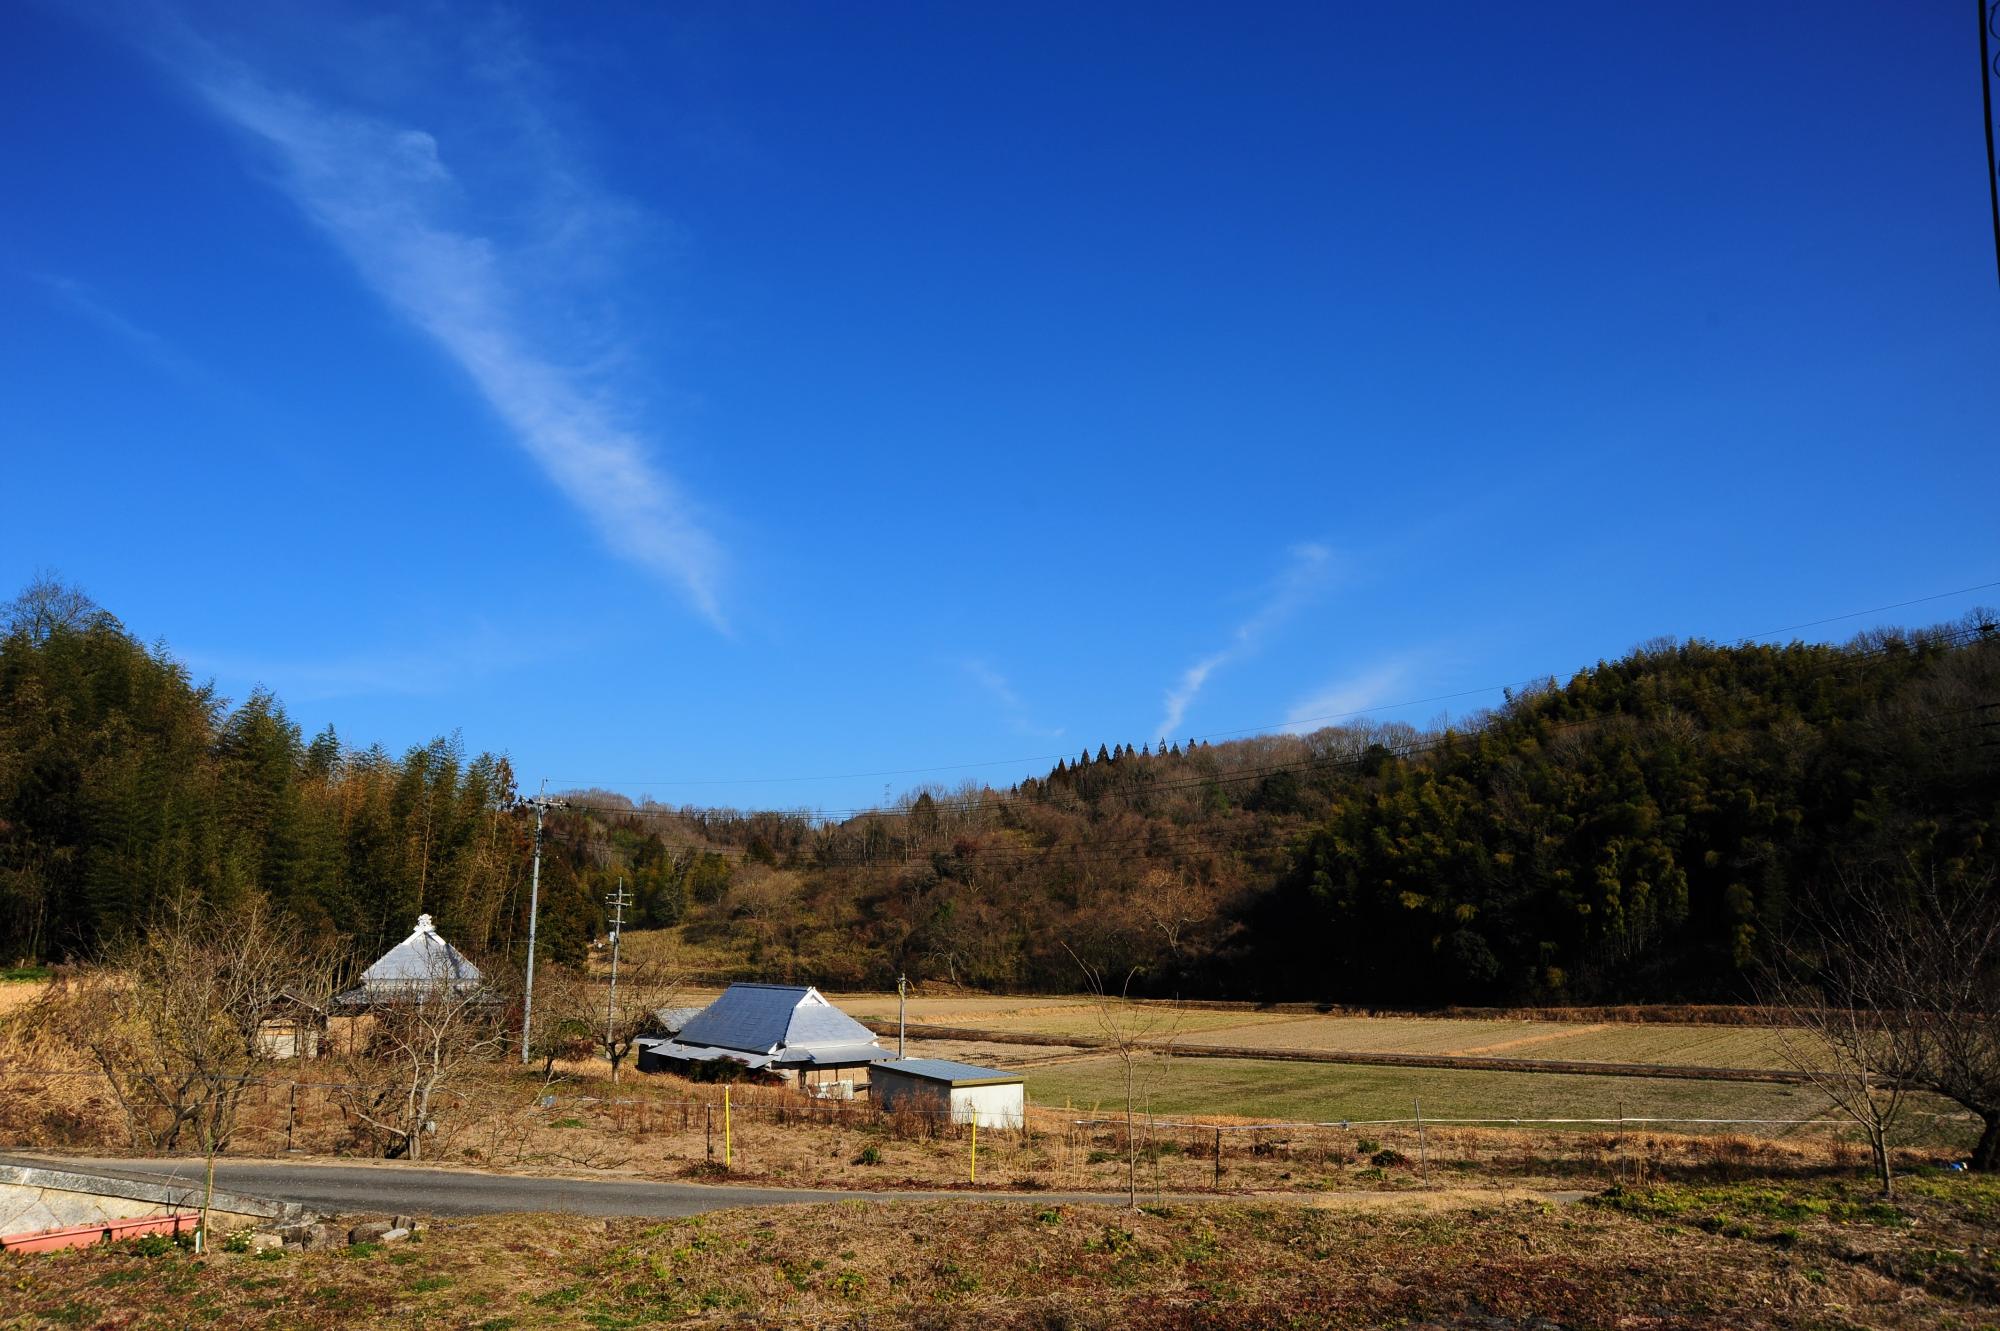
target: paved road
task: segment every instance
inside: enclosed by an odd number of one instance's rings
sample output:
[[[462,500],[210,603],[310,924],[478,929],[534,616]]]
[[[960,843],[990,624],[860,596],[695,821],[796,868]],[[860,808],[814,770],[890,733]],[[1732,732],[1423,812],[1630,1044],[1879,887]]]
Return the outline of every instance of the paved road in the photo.
[[[719,1209],[846,1200],[934,1199],[954,1196],[1056,1202],[1118,1202],[1123,1195],[1083,1194],[884,1193],[709,1185],[615,1179],[547,1178],[389,1164],[317,1164],[280,1160],[265,1161],[228,1159],[216,1161],[216,1189],[274,1200],[298,1202],[310,1208],[335,1213],[368,1212],[458,1216],[512,1212],[558,1212],[605,1217],[682,1217]],[[121,1159],[20,1156],[21,1163],[53,1164],[78,1171],[180,1181],[199,1186],[204,1176],[204,1161],[186,1158]]]

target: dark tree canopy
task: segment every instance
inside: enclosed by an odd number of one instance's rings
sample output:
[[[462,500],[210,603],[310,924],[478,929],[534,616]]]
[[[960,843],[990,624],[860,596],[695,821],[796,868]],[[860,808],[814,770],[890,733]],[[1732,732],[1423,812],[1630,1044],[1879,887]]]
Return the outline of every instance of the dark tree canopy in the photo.
[[[1842,866],[1920,863],[1957,877],[1992,875],[2000,793],[2000,640],[1980,616],[1924,632],[1872,632],[1844,646],[1656,642],[1439,731],[1364,722],[1312,733],[1084,752],[1012,790],[927,788],[898,804],[835,824],[797,813],[638,806],[614,792],[580,791],[548,820],[540,934],[557,957],[579,958],[618,879],[633,893],[632,927],[679,927],[733,976],[884,986],[901,973],[993,988],[1074,988],[1073,950],[1146,992],[1408,1004],[1740,999],[1805,901]],[[186,897],[224,905],[256,895],[365,952],[401,938],[420,910],[469,950],[516,951],[524,934],[530,829],[504,757],[466,755],[454,736],[392,754],[345,744],[329,729],[306,741],[277,698],[260,692],[233,706],[74,591],[44,578],[10,607],[0,649],[0,948],[15,956],[70,956]]]

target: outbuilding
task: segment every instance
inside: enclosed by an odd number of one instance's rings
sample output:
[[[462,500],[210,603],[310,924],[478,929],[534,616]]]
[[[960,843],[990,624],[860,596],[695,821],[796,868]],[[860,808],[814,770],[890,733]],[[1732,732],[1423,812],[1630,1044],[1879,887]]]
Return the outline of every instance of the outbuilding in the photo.
[[[928,1112],[949,1112],[951,1121],[999,1128],[1021,1128],[1025,1118],[1025,1079],[1021,1074],[940,1059],[905,1059],[877,1064],[872,1071],[872,1099],[886,1111],[906,1107]]]

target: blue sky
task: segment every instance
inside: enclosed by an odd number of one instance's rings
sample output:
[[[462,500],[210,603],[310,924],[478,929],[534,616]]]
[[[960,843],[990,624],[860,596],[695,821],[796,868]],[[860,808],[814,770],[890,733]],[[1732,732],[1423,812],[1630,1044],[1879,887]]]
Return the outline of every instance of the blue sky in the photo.
[[[267,684],[305,725],[399,748],[447,730],[513,757],[524,782],[594,783],[674,801],[849,808],[920,781],[1013,780],[1083,746],[1274,727],[1356,708],[1415,722],[1497,701],[1497,692],[1398,706],[1576,668],[1663,633],[1728,639],[2000,579],[1991,481],[2000,399],[2000,329],[1972,27],[1956,2],[1885,5],[737,6],[32,5],[12,11],[0,72],[8,201],[0,222],[0,428],[12,501],[0,533],[0,581],[55,568],[235,697]],[[2000,598],[1993,588],[1807,632],[1939,619]]]

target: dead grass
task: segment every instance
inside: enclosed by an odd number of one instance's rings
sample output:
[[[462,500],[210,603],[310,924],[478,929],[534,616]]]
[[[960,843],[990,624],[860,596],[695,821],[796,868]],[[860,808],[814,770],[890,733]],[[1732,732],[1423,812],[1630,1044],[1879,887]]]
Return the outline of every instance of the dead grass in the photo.
[[[611,1328],[657,1325],[912,1328],[1194,1329],[1399,1326],[1514,1331],[1533,1327],[1758,1328],[1860,1327],[1889,1331],[1989,1324],[1999,1314],[1990,1249],[1994,1185],[1961,1181],[1917,1192],[1880,1211],[1830,1186],[1779,1193],[1743,1188],[1622,1194],[1575,1208],[1487,1195],[1450,1205],[1313,1208],[1214,1203],[1133,1210],[1097,1206],[975,1203],[847,1203],[732,1211],[669,1223],[516,1216],[437,1222],[417,1244],[269,1259],[238,1255],[144,1257],[111,1248],[0,1260],[7,1291],[0,1326],[103,1326]]]
[[[1555,1021],[1518,1017],[1382,1016],[1261,1011],[1248,1003],[1232,1009],[1210,1004],[1178,1011],[1176,1045],[1192,1049],[1208,1046],[1297,1051],[1521,1057],[1552,1060],[1776,1070],[1787,1068],[1777,1033],[1765,1026],[1649,1022]],[[911,1001],[908,1021],[987,1032],[998,1043],[1012,1034],[1097,1038],[1102,1034],[1092,1005],[1073,998],[954,997]],[[859,1018],[885,1022],[895,1020],[894,995],[840,995],[835,1000]]]
[[[1832,1133],[1695,1136],[1646,1128],[1512,1129],[1439,1126],[1437,1119],[1563,1110],[1582,1118],[1627,1113],[1674,1110],[1704,1116],[1804,1117],[1811,1109],[1801,1089],[1757,1084],[1636,1081],[1497,1073],[1159,1059],[1144,1077],[1156,1114],[1237,1126],[1254,1117],[1355,1122],[1349,1129],[1284,1127],[1223,1133],[1220,1176],[1213,1129],[1140,1122],[1140,1189],[1146,1192],[1402,1190],[1426,1186],[1570,1186],[1642,1179],[1738,1179],[1762,1172],[1786,1177],[1858,1167],[1860,1147]],[[881,1120],[866,1103],[807,1102],[783,1088],[733,1088],[727,1149],[721,1087],[632,1072],[613,1086],[599,1064],[571,1064],[555,1085],[499,1062],[487,1066],[443,1103],[426,1159],[511,1171],[677,1178],[730,1161],[731,1177],[796,1186],[871,1190],[966,1186],[971,1169],[970,1144],[962,1127]],[[981,1133],[978,1182],[987,1188],[1122,1192],[1127,1184],[1122,1126],[1074,1122],[1121,1107],[1115,1070],[1101,1057],[1030,1067],[1031,1130]],[[53,1048],[25,1046],[17,1037],[0,1048],[0,1144],[98,1155],[129,1150],[121,1122],[100,1081]],[[299,1079],[259,1085],[248,1094],[231,1155],[365,1157],[366,1151],[316,1078],[328,1076],[327,1065],[301,1062],[276,1073]],[[1363,1119],[1408,1117],[1413,1088],[1432,1123],[1421,1136],[1409,1124],[1370,1125]]]

